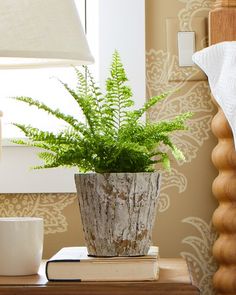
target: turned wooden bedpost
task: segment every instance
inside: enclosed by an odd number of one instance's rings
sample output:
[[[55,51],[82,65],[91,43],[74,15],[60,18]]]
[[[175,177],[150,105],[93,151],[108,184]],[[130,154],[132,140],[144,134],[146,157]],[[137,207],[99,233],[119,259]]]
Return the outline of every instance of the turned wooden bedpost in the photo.
[[[214,213],[213,218],[213,223],[219,234],[219,238],[215,243],[213,249],[213,254],[219,264],[219,268],[214,277],[213,282],[218,294],[236,294],[236,154],[232,132],[221,108],[218,106],[218,112],[212,122],[212,130],[214,134],[218,139],[218,143],[212,153],[212,160],[215,166],[219,170],[219,174],[213,183],[213,193],[219,202],[219,206]],[[217,0],[215,4],[215,9],[210,12],[209,21],[210,45],[224,41],[236,41],[236,0]]]

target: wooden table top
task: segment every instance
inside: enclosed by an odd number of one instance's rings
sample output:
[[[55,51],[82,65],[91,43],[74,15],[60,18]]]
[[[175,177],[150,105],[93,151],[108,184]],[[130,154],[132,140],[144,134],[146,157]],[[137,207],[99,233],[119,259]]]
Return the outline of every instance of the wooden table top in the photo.
[[[198,288],[193,285],[185,260],[176,258],[178,259],[160,259],[160,271],[159,280],[155,281],[122,282],[48,282],[45,275],[45,262],[42,263],[38,275],[13,277],[0,276],[0,295],[16,295],[37,295],[41,294],[50,295],[127,295],[156,295],[154,294],[161,295],[174,294],[195,295],[200,294]]]

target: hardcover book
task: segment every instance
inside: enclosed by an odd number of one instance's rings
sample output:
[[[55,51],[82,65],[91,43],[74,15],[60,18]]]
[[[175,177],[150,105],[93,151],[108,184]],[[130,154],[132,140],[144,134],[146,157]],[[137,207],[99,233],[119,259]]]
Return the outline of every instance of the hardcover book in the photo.
[[[99,257],[94,257],[88,256],[87,247],[67,247],[63,248],[47,261],[46,266],[46,276],[49,281],[128,281],[151,280],[157,280],[159,276],[159,270],[158,257],[159,251],[158,247],[151,246],[147,256],[131,257],[111,257],[107,258]]]

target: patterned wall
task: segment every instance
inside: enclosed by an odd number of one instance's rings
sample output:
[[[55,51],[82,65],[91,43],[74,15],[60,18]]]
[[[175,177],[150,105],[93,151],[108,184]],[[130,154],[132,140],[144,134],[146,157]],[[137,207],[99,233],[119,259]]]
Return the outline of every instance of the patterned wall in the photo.
[[[154,121],[161,119],[168,119],[184,111],[192,111],[194,115],[189,124],[189,130],[178,137],[174,136],[175,143],[183,150],[186,156],[186,162],[172,163],[173,167],[171,174],[163,172],[163,179],[159,211],[154,234],[154,239],[160,247],[160,255],[172,257],[180,255],[186,259],[203,294],[213,294],[212,285],[212,275],[215,271],[217,266],[212,256],[211,248],[216,238],[216,234],[211,224],[211,216],[217,205],[211,192],[211,184],[216,175],[216,171],[211,163],[211,152],[216,143],[210,127],[211,121],[216,111],[211,99],[206,77],[199,78],[199,70],[195,67],[179,68],[178,63],[178,56],[168,49],[168,38],[173,38],[167,34],[166,19],[176,18],[179,26],[179,31],[189,31],[194,30],[198,32],[200,28],[194,26],[196,18],[207,17],[214,1],[204,0],[146,0],[146,8],[147,22],[146,26],[147,38],[146,55],[147,77],[147,92],[148,98],[168,90],[176,90],[168,99],[150,111],[149,118]],[[207,42],[206,34],[200,41],[201,47],[206,46]]]
[[[42,217],[44,220],[44,250],[43,254],[44,258],[48,258],[61,248],[67,246],[84,245],[84,240],[83,236],[78,203],[76,194],[0,194],[0,217],[7,216],[11,217],[14,216],[31,216]]]
[[[207,16],[213,1],[205,0],[146,0],[146,9],[147,21],[146,26],[147,36],[146,45],[147,85],[147,97],[152,96],[168,90],[177,90],[166,100],[153,109],[148,115],[151,120],[167,119],[183,111],[193,111],[194,115],[189,124],[190,129],[179,136],[173,138],[178,146],[182,148],[186,156],[186,162],[177,162],[173,160],[171,173],[163,172],[162,177],[162,188],[156,222],[152,241],[160,247],[160,256],[165,257],[174,257],[183,256],[188,262],[203,295],[213,294],[211,279],[216,268],[216,264],[212,257],[211,248],[216,236],[211,224],[211,216],[217,205],[211,191],[211,184],[217,173],[211,162],[211,152],[216,143],[210,129],[211,120],[215,112],[215,108],[211,100],[208,85],[205,79],[192,79],[200,71],[196,68],[179,68],[177,56],[171,52],[167,51],[166,24],[166,18],[177,18],[181,30],[191,30],[193,18],[199,16]],[[74,194],[9,194],[0,196],[0,216],[42,216],[45,222],[44,258],[49,257],[63,246],[84,245],[83,235],[77,199]],[[206,44],[207,36],[201,40],[202,47]]]

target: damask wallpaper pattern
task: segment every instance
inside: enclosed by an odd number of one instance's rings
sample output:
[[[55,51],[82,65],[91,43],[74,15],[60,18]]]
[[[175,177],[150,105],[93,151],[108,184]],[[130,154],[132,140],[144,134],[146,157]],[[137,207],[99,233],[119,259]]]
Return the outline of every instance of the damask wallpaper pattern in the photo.
[[[45,235],[54,233],[67,231],[68,223],[67,219],[63,214],[63,209],[70,205],[74,202],[76,198],[76,194],[64,194],[66,195],[58,194],[16,194],[12,195],[0,195],[0,216],[37,216],[43,218],[45,223],[44,230]]]
[[[81,225],[79,208],[76,194],[71,193],[65,194],[48,194],[41,193],[39,194],[0,194],[0,216],[2,217],[9,216],[7,217],[20,216],[31,216],[42,217],[44,220],[44,246],[43,257],[48,258],[61,248],[67,246],[84,245],[84,241],[82,231],[82,225]]]
[[[179,68],[178,63],[178,57],[171,52],[167,51],[167,40],[166,19],[177,18],[180,31],[198,31],[198,27],[193,27],[194,17],[207,17],[214,1],[204,0],[146,0],[146,14],[147,18],[146,27],[147,36],[146,43],[147,96],[150,97],[166,91],[172,91],[169,97],[150,111],[149,116],[150,120],[168,119],[184,111],[192,111],[194,115],[189,123],[189,130],[185,132],[179,137],[173,137],[174,141],[183,150],[186,157],[186,162],[172,163],[173,167],[171,174],[163,173],[162,178],[162,187],[159,206],[159,210],[154,237],[160,247],[160,253],[164,256],[173,256],[180,255],[186,259],[203,295],[214,294],[212,287],[212,276],[217,267],[212,255],[212,246],[216,238],[216,234],[211,223],[211,216],[217,205],[211,192],[211,184],[217,173],[211,162],[211,152],[216,143],[211,131],[211,121],[216,111],[215,107],[211,99],[207,79],[194,79],[200,69],[196,67]],[[207,43],[207,35],[200,40],[201,47],[205,47]]]
[[[197,16],[207,16],[214,0],[146,0],[146,52],[147,98],[165,91],[173,91],[169,97],[150,111],[147,118],[153,121],[161,119],[168,119],[184,111],[191,111],[195,114],[189,122],[189,130],[177,137],[173,136],[174,142],[184,151],[187,161],[178,163],[173,160],[171,173],[162,172],[162,188],[158,208],[158,212],[153,235],[153,240],[160,248],[160,256],[165,257],[176,257],[181,256],[185,258],[190,266],[202,294],[207,295],[213,294],[211,279],[217,266],[212,256],[211,249],[216,236],[211,223],[211,216],[217,205],[211,191],[211,184],[217,173],[211,162],[211,151],[217,142],[211,132],[210,124],[216,110],[211,99],[207,81],[203,80],[194,81],[193,77],[200,71],[196,68],[179,68],[177,56],[167,51],[166,32],[166,18],[178,18],[180,30],[192,30],[192,19]],[[77,199],[75,194],[9,194],[0,196],[0,216],[44,216],[45,227],[44,258],[49,257],[63,246],[84,245],[83,235]],[[201,41],[202,46],[206,46],[207,35]]]

